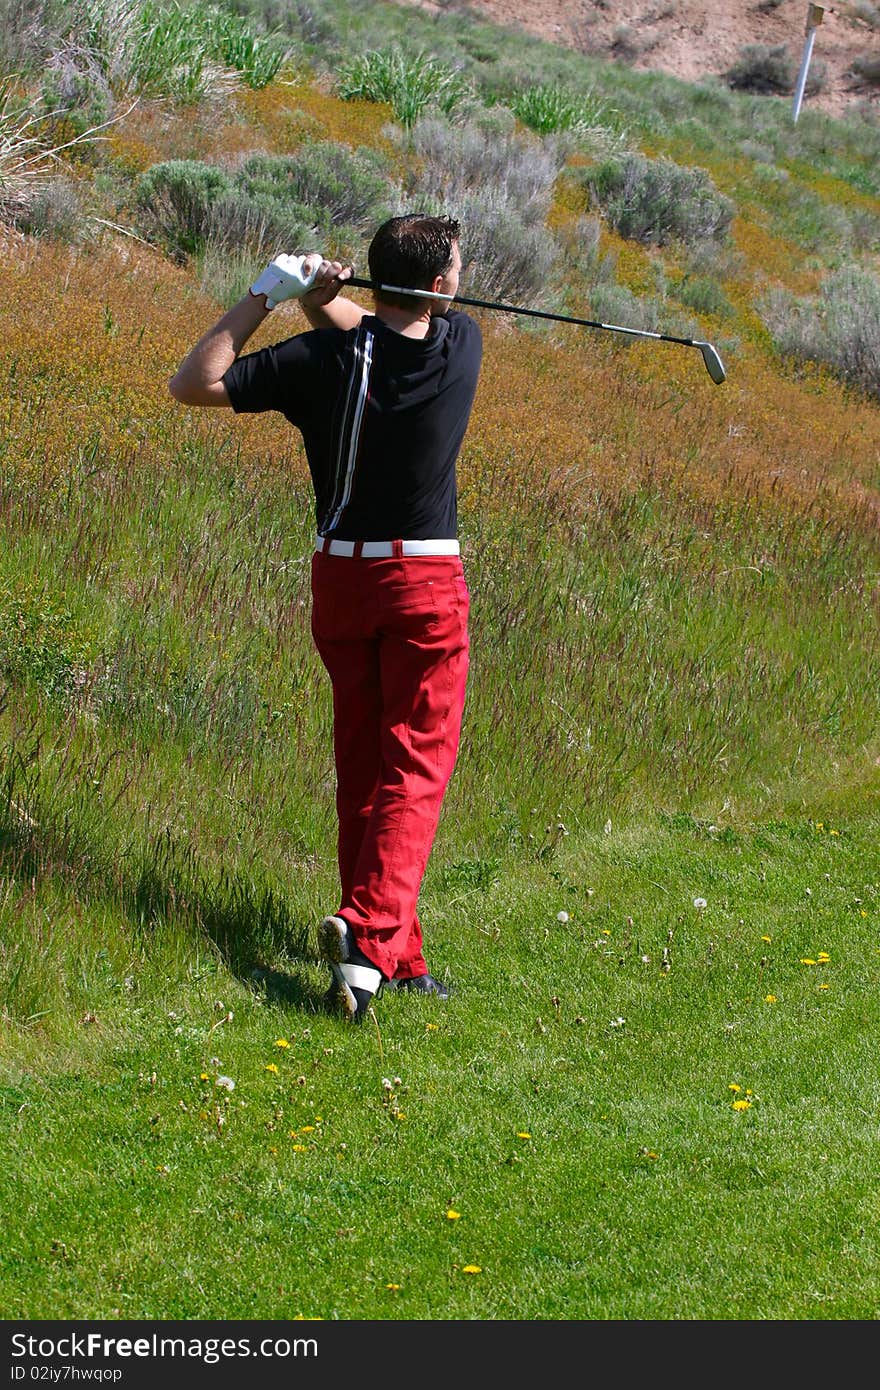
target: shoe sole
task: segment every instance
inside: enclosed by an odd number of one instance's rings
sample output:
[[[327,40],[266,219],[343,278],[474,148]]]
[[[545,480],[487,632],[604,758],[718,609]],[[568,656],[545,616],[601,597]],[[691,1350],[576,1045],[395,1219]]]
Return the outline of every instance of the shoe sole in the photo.
[[[344,963],[348,958],[348,928],[344,920],[335,916],[327,916],[321,923],[319,929],[319,946],[324,959],[333,966]]]

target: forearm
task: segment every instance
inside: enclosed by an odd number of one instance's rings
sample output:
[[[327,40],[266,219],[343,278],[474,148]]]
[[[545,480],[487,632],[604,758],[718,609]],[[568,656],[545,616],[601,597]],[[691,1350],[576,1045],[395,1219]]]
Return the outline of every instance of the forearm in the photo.
[[[196,344],[185,358],[169,383],[169,391],[173,397],[184,404],[225,406],[230,404],[222,379],[224,374],[237,358],[246,343],[267,316],[264,296],[254,296],[248,293],[213,326]]]
[[[350,300],[338,296],[324,304],[316,304],[312,302],[312,295],[306,294],[299,302],[311,328],[316,329],[333,328],[345,331],[358,326],[362,318],[368,311]]]

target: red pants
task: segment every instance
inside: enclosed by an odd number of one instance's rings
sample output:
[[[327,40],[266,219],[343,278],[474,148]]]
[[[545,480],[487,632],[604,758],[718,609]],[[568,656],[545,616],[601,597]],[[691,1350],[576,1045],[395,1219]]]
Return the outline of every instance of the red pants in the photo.
[[[454,555],[371,559],[316,553],[312,563],[312,635],[332,682],[341,900],[338,915],[346,920],[360,950],[389,978],[411,978],[427,973],[416,906],[443,799],[457,757],[467,675],[469,596],[460,559]]]

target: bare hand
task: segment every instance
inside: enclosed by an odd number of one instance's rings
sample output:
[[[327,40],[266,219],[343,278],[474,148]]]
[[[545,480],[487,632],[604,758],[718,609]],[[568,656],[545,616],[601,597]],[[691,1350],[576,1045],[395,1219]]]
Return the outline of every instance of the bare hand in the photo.
[[[319,253],[311,253],[305,257],[303,265],[304,272],[316,271],[314,282],[301,301],[304,307],[319,308],[329,304],[338,294],[344,283],[352,274],[352,267],[337,261],[329,261],[321,257]]]

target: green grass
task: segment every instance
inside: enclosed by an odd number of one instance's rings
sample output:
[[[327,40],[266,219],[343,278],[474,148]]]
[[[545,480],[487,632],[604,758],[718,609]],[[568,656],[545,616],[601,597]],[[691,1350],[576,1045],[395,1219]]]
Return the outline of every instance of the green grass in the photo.
[[[876,1116],[871,1101],[879,974],[877,819],[816,827],[807,817],[734,831],[678,814],[636,828],[566,840],[549,861],[502,857],[497,879],[428,889],[424,909],[434,967],[458,985],[449,1003],[387,996],[363,1029],[351,1030],[317,1010],[325,976],[310,950],[278,959],[275,973],[253,982],[181,925],[139,921],[112,898],[91,905],[87,922],[46,885],[6,884],[3,937],[22,932],[62,981],[46,1015],[20,1032],[4,1066],[3,1127],[20,1160],[4,1193],[5,1267],[2,1301],[8,1317],[456,1319],[864,1319],[877,1317]],[[216,1087],[217,1074],[235,1079],[234,1092]],[[732,1109],[750,1092],[751,1109]]]

